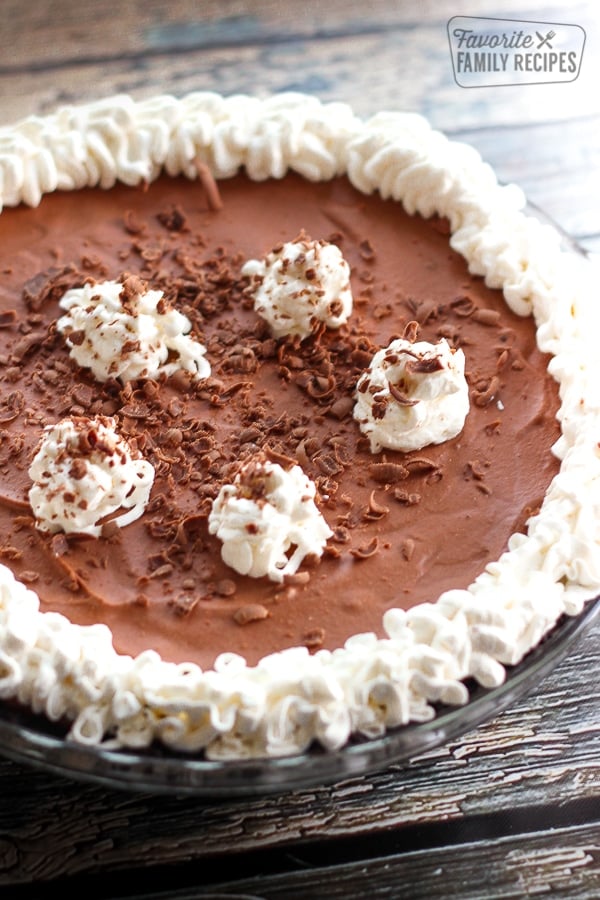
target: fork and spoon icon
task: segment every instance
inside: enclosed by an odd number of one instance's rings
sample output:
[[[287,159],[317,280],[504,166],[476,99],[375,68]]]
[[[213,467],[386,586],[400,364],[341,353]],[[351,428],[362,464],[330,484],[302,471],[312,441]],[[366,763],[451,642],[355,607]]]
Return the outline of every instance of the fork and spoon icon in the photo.
[[[539,49],[544,46],[548,46],[549,49],[552,49],[552,45],[550,42],[557,34],[552,30],[547,32],[545,37],[538,31],[536,31],[536,35],[539,41],[537,49]]]

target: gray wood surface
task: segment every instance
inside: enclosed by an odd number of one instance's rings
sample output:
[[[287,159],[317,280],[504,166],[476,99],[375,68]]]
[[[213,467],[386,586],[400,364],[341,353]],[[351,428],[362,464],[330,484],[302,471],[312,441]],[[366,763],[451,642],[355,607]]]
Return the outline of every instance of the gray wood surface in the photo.
[[[0,896],[45,896],[49,885],[67,886],[89,898],[292,897],[510,898],[540,895],[587,899],[600,897],[600,621],[596,620],[568,655],[529,695],[483,726],[404,765],[324,786],[251,799],[210,801],[195,797],[128,792],[65,778],[0,757]],[[600,15],[594,3],[549,4],[538,2],[479,2],[475,13],[464,3],[345,2],[206,2],[47,0],[27,4],[6,0],[0,5],[0,124],[119,91],[138,97],[195,90],[259,93],[293,88],[348,102],[363,116],[385,108],[417,110],[454,137],[474,144],[504,180],[520,182],[530,200],[587,250],[600,250],[600,92],[596,87],[600,57]],[[453,79],[446,29],[449,17],[469,14],[580,24],[587,32],[581,77],[571,84],[463,89]]]

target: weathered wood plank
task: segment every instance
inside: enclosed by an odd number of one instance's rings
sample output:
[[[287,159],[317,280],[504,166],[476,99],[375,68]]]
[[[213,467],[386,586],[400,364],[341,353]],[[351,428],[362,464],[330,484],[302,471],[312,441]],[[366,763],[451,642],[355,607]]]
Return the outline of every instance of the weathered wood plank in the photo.
[[[497,900],[541,895],[558,896],[564,900],[597,900],[600,881],[600,830],[597,824],[571,829],[559,829],[530,835],[488,840],[484,843],[402,852],[376,859],[362,859],[336,867],[334,879],[326,866],[313,867],[299,849],[294,858],[305,865],[305,870],[224,881],[204,886],[195,885],[192,889],[151,895],[158,900],[167,897],[171,900],[212,896],[259,897],[263,900],[308,900],[315,897],[342,898],[346,900],[361,900],[365,897],[380,898],[400,897],[404,900],[442,900],[460,896],[461,900]],[[149,900],[149,895],[141,895],[138,900]]]
[[[597,802],[600,811],[600,715],[594,687],[600,674],[600,624],[595,624],[575,649],[529,698],[518,703],[494,721],[404,766],[394,766],[374,776],[353,778],[334,785],[244,801],[209,802],[190,797],[138,795],[79,784],[6,761],[0,762],[0,835],[4,838],[0,855],[0,886],[66,876],[123,871],[131,867],[152,868],[186,860],[206,860],[228,854],[287,848],[357,835],[398,830],[398,840],[413,829],[453,821],[457,827],[475,817],[503,817],[546,806],[550,826],[553,809],[565,804]]]
[[[92,58],[108,60],[126,56],[145,55],[224,46],[236,46],[258,43],[279,42],[301,37],[316,40],[334,40],[340,36],[394,29],[422,27],[427,24],[445,27],[448,19],[457,14],[456,2],[425,0],[418,7],[395,0],[371,0],[367,10],[361,0],[337,0],[324,4],[317,0],[307,0],[300,6],[275,0],[255,0],[250,4],[241,0],[202,0],[149,0],[143,3],[124,3],[118,0],[41,0],[27,4],[14,0],[2,0],[3,25],[0,35],[0,70],[48,67]],[[589,3],[571,4],[569,20],[583,23],[590,18]],[[479,0],[477,16],[498,16],[498,5],[492,0]],[[551,14],[547,4],[535,0],[528,5],[528,19]],[[504,0],[502,11],[505,16],[523,16],[520,0]]]

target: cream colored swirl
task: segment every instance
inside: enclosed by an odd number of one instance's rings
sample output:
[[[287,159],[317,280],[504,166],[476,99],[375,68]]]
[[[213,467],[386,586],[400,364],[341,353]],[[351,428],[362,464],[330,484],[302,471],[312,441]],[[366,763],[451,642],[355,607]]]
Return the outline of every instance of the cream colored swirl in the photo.
[[[469,408],[469,389],[464,373],[465,360],[463,350],[452,350],[446,340],[442,338],[436,345],[423,341],[412,342],[399,337],[374,355],[368,369],[359,379],[355,393],[354,417],[369,440],[371,451],[375,453],[385,448],[408,452],[444,442],[455,437],[462,431]]]
[[[39,529],[45,531],[87,534],[96,537],[101,537],[103,524],[109,518],[114,525],[123,527],[139,518],[143,513],[148,501],[154,478],[154,469],[151,463],[132,451],[128,443],[116,431],[116,421],[111,417],[97,416],[92,418],[84,417],[68,417],[45,429],[44,435],[29,469],[29,475],[33,483],[29,491],[29,500]]]
[[[288,470],[268,460],[252,459],[242,466],[231,484],[224,485],[212,505],[208,520],[209,532],[216,535],[222,543],[221,555],[225,563],[241,574],[256,578],[267,577],[274,582],[282,582],[286,576],[295,574],[306,556],[321,557],[327,540],[333,533],[315,504],[316,486],[297,465]]]
[[[336,329],[346,322],[352,311],[353,301],[350,283],[350,269],[337,246],[322,240],[317,241],[302,237],[280,245],[269,252],[263,259],[247,261],[242,268],[242,274],[250,279],[248,291],[254,298],[254,309],[269,325],[273,336],[298,335],[302,338],[309,337],[323,322],[327,328]]]
[[[280,176],[290,168],[313,180],[324,180],[342,172],[345,166],[344,142],[360,125],[348,106],[337,102],[324,106],[315,98],[293,93],[262,100],[240,95],[227,98],[208,92],[191,94],[179,99],[165,94],[139,103],[124,94],[81,106],[64,107],[48,117],[32,116],[9,128],[0,128],[0,205],[38,204],[43,194],[56,189],[69,190],[90,186],[110,188],[118,181],[132,185],[155,179],[163,169],[170,175],[184,174],[191,178],[197,177],[196,160],[206,163],[217,178],[231,177],[243,164],[251,177],[257,180]]]
[[[66,313],[57,320],[57,330],[63,334],[72,358],[79,366],[89,369],[97,380],[102,382],[112,377],[123,382],[139,378],[156,378],[162,375],[171,375],[177,371],[189,372],[193,379],[200,380],[210,376],[210,366],[205,357],[206,348],[190,334],[192,326],[189,319],[166,302],[162,291],[147,290],[145,283],[135,277],[131,277],[123,283],[111,281],[84,284],[82,288],[71,289],[64,294],[59,304]]]

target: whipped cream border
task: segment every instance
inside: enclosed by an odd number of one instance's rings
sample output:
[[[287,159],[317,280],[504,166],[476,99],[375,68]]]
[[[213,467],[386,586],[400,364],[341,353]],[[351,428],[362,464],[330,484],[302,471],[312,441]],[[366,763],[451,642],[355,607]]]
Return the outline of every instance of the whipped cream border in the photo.
[[[280,178],[290,169],[311,180],[326,180],[345,172],[357,189],[401,202],[409,214],[448,216],[451,228],[450,244],[488,285],[502,290],[510,308],[535,319],[539,348],[553,355],[549,369],[559,383],[561,436],[554,449],[562,463],[538,514],[529,520],[527,533],[512,535],[507,551],[464,590],[452,590],[407,612],[391,609],[383,617],[387,638],[357,634],[335,651],[294,648],[268,656],[251,668],[240,656],[224,652],[211,670],[165,662],[151,649],[134,658],[115,653],[107,626],[79,627],[57,613],[40,613],[38,596],[0,565],[0,698],[15,698],[54,721],[66,716],[73,741],[116,748],[141,748],[156,740],[180,751],[204,751],[209,759],[276,757],[303,751],[315,740],[328,750],[340,748],[355,734],[376,738],[389,728],[434,718],[433,702],[468,703],[467,677],[491,689],[505,680],[506,666],[518,663],[564,615],[577,615],[600,590],[600,403],[595,386],[600,382],[600,362],[593,343],[597,330],[590,263],[562,249],[559,233],[524,213],[525,198],[518,186],[500,186],[493,172],[473,148],[446,138],[415,113],[383,112],[361,121],[345,103],[327,103],[302,94],[282,94],[263,99],[195,92],[179,99],[167,95],[137,102],[126,95],[62,109],[46,117],[33,116],[0,131],[0,205],[35,204],[49,191],[152,182],[161,172],[197,177],[196,161],[207,164],[217,179],[233,176],[243,166],[252,179]]]

